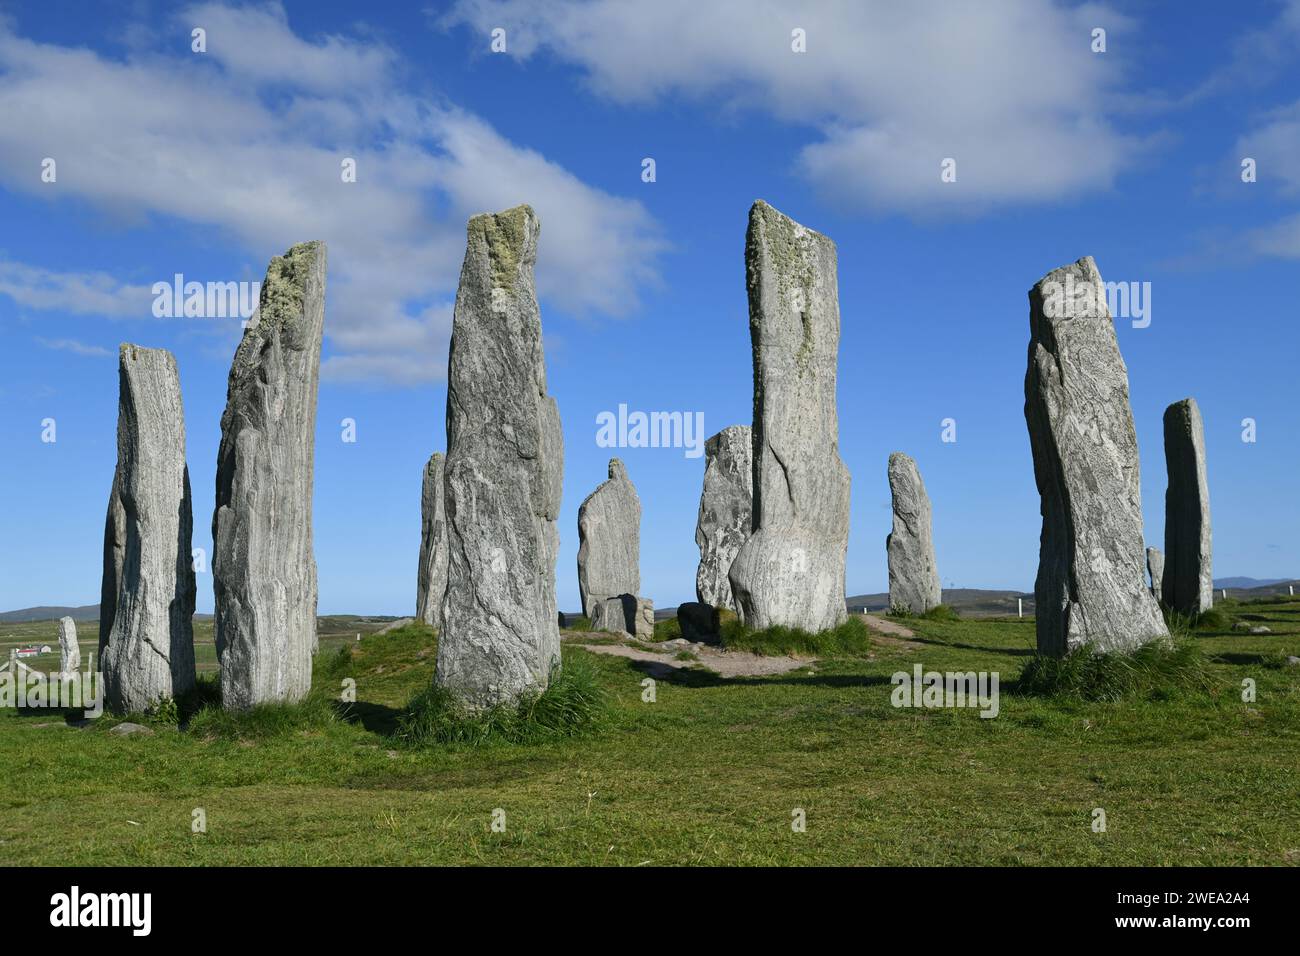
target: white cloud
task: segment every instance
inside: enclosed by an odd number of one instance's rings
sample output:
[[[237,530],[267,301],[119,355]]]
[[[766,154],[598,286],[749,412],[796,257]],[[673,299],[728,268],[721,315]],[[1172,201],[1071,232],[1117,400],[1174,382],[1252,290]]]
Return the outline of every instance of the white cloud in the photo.
[[[1291,105],[1268,114],[1259,127],[1240,137],[1230,158],[1232,170],[1238,171],[1241,159],[1248,156],[1256,161],[1257,182],[1240,188],[1268,190],[1292,199],[1300,196],[1300,100]],[[1267,225],[1249,231],[1245,239],[1251,251],[1260,255],[1284,258],[1300,258],[1300,213],[1294,213]]]
[[[105,347],[87,344],[73,339],[63,339],[49,340],[41,338],[36,338],[37,343],[46,348],[55,350],[68,351],[79,355],[91,357],[110,357],[114,353]]]
[[[0,259],[0,292],[22,306],[40,310],[57,310],[80,315],[101,315],[113,317],[148,317],[153,297],[149,286],[128,285],[103,272],[60,272]]]
[[[468,24],[485,35],[499,25],[507,30],[507,53],[525,60],[544,50],[583,69],[593,92],[623,104],[648,104],[675,95],[726,107],[768,111],[781,120],[820,132],[798,155],[795,166],[829,198],[870,209],[922,213],[949,210],[976,211],[995,203],[1047,201],[1108,188],[1144,144],[1112,127],[1107,108],[1123,77],[1123,53],[1116,53],[1116,40],[1132,30],[1130,19],[1097,3],[1067,9],[1051,0],[1007,0],[973,3],[844,0],[800,8],[775,0],[658,0],[654,3],[558,0],[461,0],[443,25]],[[940,182],[940,162],[949,157],[957,159],[957,183]],[[1107,29],[1109,53],[1091,53],[1091,30]],[[807,53],[791,52],[791,30],[806,30]]]
[[[280,6],[231,8],[203,3],[180,14],[177,23],[207,28],[208,53],[166,57],[138,52],[118,61],[85,49],[39,43],[15,35],[0,21],[0,183],[48,199],[76,197],[125,216],[153,214],[216,230],[249,252],[256,269],[295,242],[322,238],[330,245],[326,375],[349,380],[428,381],[444,376],[450,305],[464,251],[465,221],[470,215],[529,201],[543,220],[537,278],[540,295],[566,311],[615,314],[635,308],[663,245],[656,223],[642,205],[592,188],[532,150],[516,146],[474,115],[412,96],[396,83],[397,56],[381,44],[333,36],[309,40],[294,33]],[[60,298],[5,279],[0,269],[0,290],[33,307],[61,307]],[[58,162],[57,184],[39,182],[40,161],[48,155]],[[64,292],[63,300],[90,301],[97,287],[93,284]],[[341,182],[342,158],[357,160],[357,183]],[[122,314],[117,299],[108,288],[100,290],[107,314]]]

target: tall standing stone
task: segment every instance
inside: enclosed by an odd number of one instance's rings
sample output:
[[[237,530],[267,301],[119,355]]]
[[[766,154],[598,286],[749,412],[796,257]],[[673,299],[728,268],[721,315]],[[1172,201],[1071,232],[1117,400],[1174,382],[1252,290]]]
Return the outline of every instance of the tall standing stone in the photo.
[[[752,534],[742,546],[728,575],[743,624],[754,629],[783,624],[816,632],[838,625],[846,617],[844,579],[849,520],[850,477],[838,454],[836,383],[839,331],[836,252],[834,243],[758,200],[751,209],[746,244],[746,262],[754,377]]]
[[[540,222],[526,204],[497,214],[482,214],[469,220],[467,248],[455,305],[448,374],[445,498],[449,563],[443,628],[438,645],[436,681],[473,707],[491,706],[545,689],[560,657],[554,582],[563,471],[563,442],[558,408],[546,390],[541,321],[533,282]]]
[[[262,703],[301,701],[311,688],[311,657],[316,645],[317,573],[312,540],[312,508],[315,424],[326,283],[326,247],[322,241],[299,244],[271,260],[261,291],[258,313],[246,329],[232,361],[217,464],[216,497],[212,528],[215,546],[212,564],[215,595],[215,642],[220,665],[223,707],[239,711]]]
[[[1025,388],[1025,410],[1043,516],[1039,567],[1035,589],[1038,652],[1058,657],[1087,642],[1104,652],[1130,649],[1168,633],[1160,609],[1144,582],[1138,448],[1129,399],[1127,370],[1119,350],[1102,280],[1090,256],[1048,273],[1029,293],[1031,334]]]
[[[60,665],[59,673],[64,674],[70,674],[77,671],[80,666],[80,654],[75,621],[69,616],[60,618],[59,625]]]
[[[1209,609],[1213,602],[1211,527],[1206,469],[1203,421],[1196,401],[1191,397],[1168,406],[1163,417],[1164,440],[1168,482],[1166,496],[1165,539],[1165,570],[1162,587],[1162,597],[1166,606],[1185,615],[1199,614]]]
[[[117,466],[110,494],[105,532],[99,650],[106,706],[116,713],[144,711],[162,699],[179,697],[193,686],[195,678],[192,626],[196,589],[191,553],[192,521],[190,486],[185,457],[185,431],[180,385],[175,359],[168,351],[123,344],[119,354],[119,408],[117,438]]]
[[[748,426],[731,426],[710,437],[705,444],[706,465],[694,539],[701,553],[696,578],[696,594],[699,602],[717,608],[738,610],[727,575],[741,547],[750,535],[753,500],[752,429]]]
[[[942,600],[941,584],[937,571],[932,533],[932,511],[930,501],[915,461],[905,454],[896,451],[890,455],[888,462],[888,478],[891,491],[893,521],[892,530],[886,541],[887,549],[890,607],[921,614],[940,604]]]
[[[1149,546],[1146,550],[1147,569],[1150,581],[1151,593],[1159,599],[1163,601],[1162,592],[1165,562],[1163,553],[1159,549]]]
[[[585,615],[593,618],[596,603],[623,595],[638,596],[640,589],[639,560],[639,541],[641,506],[637,493],[620,458],[612,458],[608,465],[608,479],[596,488],[580,505],[578,513],[579,546],[577,564],[580,599]]]
[[[448,560],[444,500],[444,454],[435,452],[427,462],[424,472],[421,501],[421,544],[418,574],[417,617],[421,622],[442,630],[442,605],[446,590]]]

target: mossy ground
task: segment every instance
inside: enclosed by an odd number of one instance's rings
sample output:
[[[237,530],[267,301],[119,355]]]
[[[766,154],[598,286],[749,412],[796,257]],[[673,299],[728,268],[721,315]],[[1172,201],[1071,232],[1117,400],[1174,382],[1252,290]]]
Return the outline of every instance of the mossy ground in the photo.
[[[650,704],[641,664],[565,647],[565,661],[585,661],[608,702],[607,720],[594,733],[526,744],[403,746],[396,735],[400,714],[434,672],[434,635],[420,626],[378,637],[330,636],[317,659],[316,687],[329,698],[347,676],[356,681],[357,702],[299,725],[207,734],[155,725],[153,736],[113,737],[110,717],[78,730],[49,712],[0,712],[0,758],[10,770],[0,809],[0,864],[39,864],[893,864],[1283,865],[1300,863],[1300,670],[1286,665],[1286,655],[1300,655],[1300,601],[1223,607],[1232,622],[1251,613],[1273,634],[1199,628],[1189,636],[1205,660],[1207,687],[1097,701],[1021,693],[1015,682],[1034,651],[1034,622],[1015,619],[908,622],[916,636],[908,641],[873,639],[866,652],[824,656],[812,671],[726,680],[693,668],[657,680]],[[974,710],[916,710],[891,707],[890,675],[916,663],[928,670],[991,670],[1003,676],[1000,715],[987,721]],[[807,832],[794,833],[790,824],[796,808],[807,813]],[[1107,832],[1092,832],[1093,809],[1106,809]],[[195,808],[206,812],[207,833],[190,831]],[[1245,678],[1256,682],[1255,702],[1240,699]],[[492,832],[495,809],[505,811],[505,832]]]

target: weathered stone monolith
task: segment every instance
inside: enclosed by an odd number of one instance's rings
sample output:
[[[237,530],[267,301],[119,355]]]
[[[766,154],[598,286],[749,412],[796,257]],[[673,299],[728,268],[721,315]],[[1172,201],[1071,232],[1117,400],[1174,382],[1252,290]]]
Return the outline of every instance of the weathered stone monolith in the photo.
[[[890,607],[921,615],[942,602],[941,584],[937,571],[932,533],[932,508],[916,462],[905,454],[897,452],[890,454],[887,470],[892,502],[893,524],[886,541],[887,551]]]
[[[77,671],[80,665],[80,654],[75,621],[69,616],[65,616],[60,619],[59,625],[60,665],[59,673],[64,674],[70,674]]]
[[[1162,592],[1165,562],[1163,553],[1159,549],[1149,546],[1146,550],[1147,569],[1149,577],[1151,593],[1159,599],[1163,601]]]
[[[441,630],[443,599],[446,591],[448,558],[447,552],[444,499],[444,454],[435,452],[427,462],[424,472],[421,501],[422,524],[417,599],[417,619]]]
[[[543,690],[560,659],[555,577],[563,471],[563,441],[557,405],[547,393],[540,318],[533,275],[541,223],[526,204],[497,214],[482,214],[469,220],[467,246],[455,307],[448,374],[445,501],[449,563],[443,628],[438,645],[436,681],[472,707],[490,706]]]
[[[1162,597],[1166,606],[1184,615],[1199,614],[1209,609],[1213,604],[1212,540],[1205,452],[1203,421],[1196,401],[1191,397],[1169,405],[1164,414],[1163,423],[1167,478],[1165,529],[1165,569],[1162,586]]]
[[[624,594],[619,596],[592,599],[591,610],[589,617],[591,630],[631,635],[641,639],[651,639],[654,633],[654,609],[652,600],[631,594]]]
[[[840,324],[835,243],[759,201],[751,208],[745,249],[754,378],[752,535],[743,544],[728,574],[743,624],[754,629],[784,624],[814,632],[836,626],[846,618],[844,580],[849,521],[850,477],[838,454],[836,382]]]
[[[215,597],[215,643],[220,664],[223,707],[240,711],[261,703],[301,701],[311,688],[311,657],[316,646],[317,572],[313,549],[312,512],[315,425],[326,280],[326,244],[306,242],[271,260],[261,291],[258,311],[245,331],[232,361],[217,464],[216,499],[212,526],[215,548],[212,563]]]
[[[731,426],[710,437],[705,444],[706,465],[694,539],[701,553],[696,578],[696,593],[698,602],[720,608],[737,609],[728,574],[738,552],[751,533],[751,515],[753,503],[752,431],[749,426]]]
[[[1025,388],[1025,410],[1043,519],[1035,597],[1038,652],[1058,657],[1087,642],[1101,651],[1128,650],[1168,633],[1161,612],[1144,579],[1138,448],[1129,399],[1127,370],[1120,353],[1102,281],[1091,256],[1048,273],[1029,293],[1031,334]]]
[[[640,587],[639,562],[639,541],[641,510],[639,498],[621,459],[613,458],[608,463],[608,479],[597,487],[581,504],[578,511],[579,548],[577,558],[579,595],[585,614],[592,619],[596,603],[624,595],[638,595]]]
[[[175,359],[168,351],[123,344],[119,354],[119,405],[116,467],[106,518],[100,615],[99,668],[103,675],[105,707],[118,714],[146,710],[162,699],[179,697],[193,686],[195,678],[192,626],[196,589],[191,550],[192,522],[190,486],[185,457],[185,428],[179,379]]]

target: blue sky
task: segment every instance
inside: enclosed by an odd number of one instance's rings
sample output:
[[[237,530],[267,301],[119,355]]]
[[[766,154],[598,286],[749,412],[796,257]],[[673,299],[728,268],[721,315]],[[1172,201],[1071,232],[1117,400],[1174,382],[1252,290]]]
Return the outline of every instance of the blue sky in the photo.
[[[938,562],[944,586],[1033,588],[1040,518],[1023,412],[1028,288],[1050,269],[1090,253],[1107,280],[1151,283],[1151,325],[1117,320],[1141,449],[1146,540],[1161,546],[1165,482],[1160,419],[1166,404],[1192,394],[1205,418],[1217,575],[1300,575],[1300,413],[1295,283],[1300,235],[1300,2],[1234,4],[885,4],[469,2],[416,11],[341,3],[92,5],[51,1],[4,6],[0,27],[0,497],[0,608],[97,601],[104,511],[114,466],[118,342],[172,349],[181,368],[197,547],[209,547],[215,459],[237,319],[154,319],[150,286],[180,273],[195,281],[259,281],[270,257],[307,238],[330,243],[330,277],[317,441],[315,524],[321,612],[408,613],[414,611],[421,469],[431,451],[444,449],[446,344],[467,216],[528,200],[543,219],[538,270],[550,387],[564,419],[566,462],[557,586],[561,608],[576,609],[576,507],[604,476],[609,450],[596,446],[596,415],[618,409],[703,412],[707,435],[751,418],[751,371],[742,259],[747,209],[760,196],[838,243],[841,312],[840,452],[853,477],[847,592],[885,590],[889,451],[916,457],[933,501]],[[642,591],[663,608],[694,598],[694,526],[704,462],[676,449],[622,449],[642,501]],[[200,576],[199,611],[212,609],[211,576]],[[957,181],[940,183],[940,161],[957,159]],[[342,158],[357,159],[357,183],[341,182]],[[1242,183],[1242,158],[1256,160],[1258,182]],[[957,420],[957,442],[941,442],[942,419]],[[206,53],[191,52],[192,28],[206,29]],[[342,419],[356,419],[356,443],[342,442]],[[792,29],[806,30],[806,53],[791,51]],[[42,159],[56,159],[57,181],[42,182]],[[493,28],[505,29],[506,52],[490,51]],[[1256,420],[1257,441],[1242,442],[1242,419]],[[1091,52],[1095,27],[1106,29],[1106,52]],[[642,182],[643,158],[655,158],[656,182]],[[56,442],[41,441],[45,418],[56,420]]]

